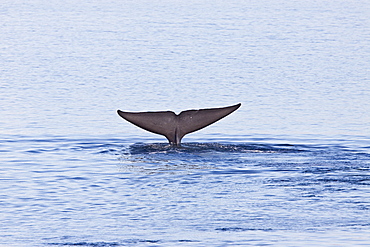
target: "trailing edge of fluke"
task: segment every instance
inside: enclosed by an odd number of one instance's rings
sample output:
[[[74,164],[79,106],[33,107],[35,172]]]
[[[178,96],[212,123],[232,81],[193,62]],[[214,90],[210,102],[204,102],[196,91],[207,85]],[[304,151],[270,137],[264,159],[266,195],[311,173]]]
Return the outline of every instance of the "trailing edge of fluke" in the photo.
[[[171,111],[147,112],[125,112],[118,110],[117,112],[122,118],[135,125],[141,128],[156,134],[164,135],[172,145],[178,145],[181,143],[181,139],[187,134],[201,129],[227,116],[239,108],[241,105],[240,103],[235,105],[221,108],[214,108],[194,110],[189,110],[183,111],[178,115]]]

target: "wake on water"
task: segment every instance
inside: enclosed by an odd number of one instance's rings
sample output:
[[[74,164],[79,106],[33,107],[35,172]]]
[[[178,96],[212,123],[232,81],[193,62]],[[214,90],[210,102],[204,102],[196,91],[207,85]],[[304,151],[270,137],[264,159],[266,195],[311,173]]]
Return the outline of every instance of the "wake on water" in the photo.
[[[110,239],[102,235],[85,238],[79,232],[69,237],[60,232],[50,239],[45,238],[46,244],[65,246],[114,246],[158,244],[169,245],[189,243],[195,245],[206,240],[189,234],[185,238],[174,237],[169,219],[178,216],[179,230],[192,229],[198,233],[216,234],[216,242],[223,242],[221,234],[247,232],[270,233],[287,236],[288,231],[303,232],[319,232],[327,229],[347,231],[370,228],[368,190],[370,183],[370,147],[364,145],[355,147],[342,142],[326,144],[322,141],[312,144],[292,144],[281,141],[236,142],[222,141],[205,143],[185,142],[178,148],[165,143],[132,143],[116,138],[76,139],[64,138],[10,138],[0,141],[3,149],[4,170],[9,178],[3,181],[3,186],[21,186],[15,190],[10,190],[10,198],[18,198],[18,191],[26,191],[31,195],[36,191],[40,198],[29,197],[29,202],[38,205],[42,203],[49,213],[57,205],[62,211],[55,214],[48,213],[49,221],[42,217],[50,227],[61,217],[69,216],[69,222],[76,223],[81,218],[93,225],[88,230],[93,231],[102,221],[93,219],[110,219],[119,212],[118,229],[130,229],[133,217],[141,222],[163,227],[168,236],[159,236],[151,232],[150,227],[142,235],[128,232],[122,237],[115,238],[112,232]],[[96,211],[93,218],[84,218],[79,212],[93,210],[101,206],[91,206],[102,201],[101,212]],[[20,217],[27,223],[36,227],[40,218],[33,220],[20,213]],[[14,203],[18,207],[22,207],[23,201],[8,201],[8,205]],[[11,213],[4,207],[4,215],[10,217]],[[70,232],[82,231],[80,227],[72,228]],[[138,232],[142,225],[133,225]],[[35,231],[36,235],[51,234]],[[216,215],[206,219],[203,215]],[[150,214],[155,218],[144,218]],[[317,216],[310,218],[313,211]],[[55,200],[48,200],[51,194]],[[115,202],[109,205],[102,202]],[[74,200],[79,203],[70,204]]]
[[[192,168],[210,170],[217,170],[217,172],[234,173],[261,171],[270,169],[298,171],[304,173],[325,173],[337,171],[347,171],[353,169],[357,171],[368,171],[370,163],[370,154],[366,152],[369,148],[364,148],[361,150],[355,150],[343,145],[310,145],[304,144],[298,145],[288,144],[248,143],[241,143],[235,144],[214,142],[212,143],[184,143],[180,146],[174,146],[163,143],[136,143],[128,146],[119,153],[120,169],[125,170],[129,164],[132,170],[132,165],[143,168],[147,167],[150,171],[157,170],[172,170],[176,168],[188,169]],[[364,173],[364,180],[369,179]],[[254,170],[248,170],[251,166]]]

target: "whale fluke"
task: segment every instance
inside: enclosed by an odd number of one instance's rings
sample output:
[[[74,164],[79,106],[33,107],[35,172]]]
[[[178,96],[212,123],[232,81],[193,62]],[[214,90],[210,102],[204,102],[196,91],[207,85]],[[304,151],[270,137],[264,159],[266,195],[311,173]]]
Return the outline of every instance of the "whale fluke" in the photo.
[[[125,112],[118,110],[117,113],[123,118],[133,124],[148,131],[165,136],[171,145],[178,145],[181,143],[181,139],[187,134],[201,129],[227,116],[239,108],[241,105],[240,103],[235,105],[221,108],[214,108],[194,110],[189,110],[183,111],[178,115],[171,111],[147,112]]]

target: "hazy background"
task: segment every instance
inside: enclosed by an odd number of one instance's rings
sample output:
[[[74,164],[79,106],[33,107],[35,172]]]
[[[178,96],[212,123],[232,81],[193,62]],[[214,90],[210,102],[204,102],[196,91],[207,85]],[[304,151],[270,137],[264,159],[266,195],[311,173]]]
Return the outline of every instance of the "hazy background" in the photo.
[[[287,135],[293,137],[305,134],[338,138],[343,135],[369,137],[370,87],[369,71],[370,65],[370,34],[369,7],[366,1],[209,1],[205,0],[185,2],[177,1],[21,1],[6,1],[0,8],[1,23],[0,52],[1,87],[0,96],[1,117],[0,124],[2,134],[37,135],[102,135],[119,135],[127,132],[147,135],[119,119],[115,110],[140,111],[172,110],[178,113],[182,110],[224,106],[242,102],[242,108],[232,116],[202,133],[210,133]]]

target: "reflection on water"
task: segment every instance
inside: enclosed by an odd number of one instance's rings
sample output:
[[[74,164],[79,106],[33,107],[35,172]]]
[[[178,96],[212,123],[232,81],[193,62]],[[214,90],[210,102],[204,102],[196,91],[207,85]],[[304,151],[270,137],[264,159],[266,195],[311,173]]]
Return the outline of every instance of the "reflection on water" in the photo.
[[[169,154],[174,153],[178,154],[203,153],[215,153],[222,152],[233,153],[256,152],[273,153],[296,152],[303,151],[304,146],[298,146],[286,144],[279,144],[275,145],[269,144],[233,144],[211,143],[184,143],[180,146],[172,146],[168,144],[159,143],[151,144],[138,143],[130,146],[130,154],[156,153],[164,153]]]

